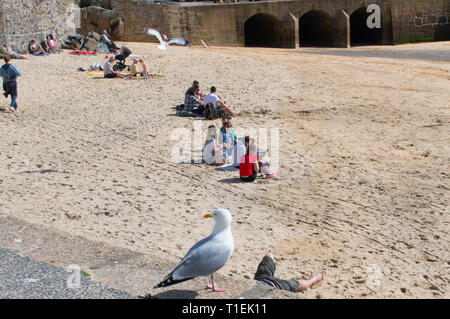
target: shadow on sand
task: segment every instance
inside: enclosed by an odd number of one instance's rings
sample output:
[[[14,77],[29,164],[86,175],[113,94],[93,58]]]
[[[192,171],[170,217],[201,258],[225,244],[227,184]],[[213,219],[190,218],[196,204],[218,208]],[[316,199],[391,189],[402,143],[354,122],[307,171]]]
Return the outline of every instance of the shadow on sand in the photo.
[[[224,183],[241,183],[241,182],[240,178],[229,178],[225,179],[219,180],[219,182]]]
[[[167,291],[154,295],[153,297],[155,298],[162,299],[195,299],[198,295],[199,294],[195,291],[189,290],[182,290],[177,289],[173,290]]]

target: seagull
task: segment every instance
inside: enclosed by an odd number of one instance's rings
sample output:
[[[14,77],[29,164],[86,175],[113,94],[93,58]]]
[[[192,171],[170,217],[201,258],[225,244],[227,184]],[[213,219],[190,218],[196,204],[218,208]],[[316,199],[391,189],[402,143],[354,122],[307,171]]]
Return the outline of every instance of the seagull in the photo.
[[[202,216],[205,218],[213,218],[215,221],[215,225],[211,234],[195,244],[169,274],[158,284],[153,287],[153,289],[165,287],[201,276],[207,276],[211,275],[211,285],[208,281],[208,277],[206,277],[206,288],[216,292],[222,292],[226,290],[214,284],[214,273],[224,266],[231,256],[234,249],[234,242],[231,230],[231,225],[232,219],[230,211],[223,208],[215,209],[212,213]]]
[[[164,41],[158,31],[154,29],[144,29],[144,32],[150,35],[152,35],[156,37],[159,41],[161,43],[157,47],[162,50],[166,50],[167,46],[171,44],[175,44],[184,45],[186,44],[186,41],[183,39],[179,38],[175,38],[168,41]]]

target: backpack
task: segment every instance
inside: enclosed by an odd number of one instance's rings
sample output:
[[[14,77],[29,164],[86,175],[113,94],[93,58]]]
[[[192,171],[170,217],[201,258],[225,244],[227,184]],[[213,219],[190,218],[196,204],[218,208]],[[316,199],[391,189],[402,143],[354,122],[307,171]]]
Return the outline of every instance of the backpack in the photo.
[[[205,108],[205,110],[204,112],[206,116],[206,119],[211,120],[213,120],[219,118],[219,113],[218,108],[213,105],[213,103],[208,103]]]

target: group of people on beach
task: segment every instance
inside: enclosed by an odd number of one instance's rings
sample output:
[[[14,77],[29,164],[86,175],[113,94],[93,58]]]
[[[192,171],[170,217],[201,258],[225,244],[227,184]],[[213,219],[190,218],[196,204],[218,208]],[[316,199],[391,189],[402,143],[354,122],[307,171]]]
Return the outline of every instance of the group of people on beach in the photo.
[[[116,60],[116,57],[110,56],[106,62],[103,69],[104,74],[104,78],[131,78],[140,76],[141,77],[147,78],[152,75],[148,72],[146,63],[143,58],[133,58],[133,63],[130,67],[128,75],[124,75],[119,71],[114,70],[113,64]]]
[[[194,81],[191,87],[188,88],[185,94],[183,110],[192,114],[205,116],[208,119],[221,119],[222,125],[218,131],[214,124],[208,127],[207,135],[202,152],[204,162],[210,165],[221,166],[231,164],[231,168],[240,171],[240,180],[244,182],[254,182],[260,172],[262,178],[274,178],[274,174],[267,171],[262,171],[263,166],[268,167],[268,163],[262,163],[260,153],[259,153],[254,139],[249,136],[239,139],[232,128],[231,117],[240,114],[232,111],[217,93],[216,86],[211,86],[210,93],[206,95],[200,91],[200,85],[198,81]]]

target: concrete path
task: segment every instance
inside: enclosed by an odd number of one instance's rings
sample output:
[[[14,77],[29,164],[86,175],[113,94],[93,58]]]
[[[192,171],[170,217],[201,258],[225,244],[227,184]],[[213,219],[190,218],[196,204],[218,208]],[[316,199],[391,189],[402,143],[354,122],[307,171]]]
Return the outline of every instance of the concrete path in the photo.
[[[409,59],[426,61],[445,62],[450,62],[450,49],[410,50],[403,50],[402,47],[382,46],[374,46],[372,47],[357,47],[349,49],[318,48],[302,48],[295,51],[304,54],[313,54],[337,56],[352,57],[388,58],[399,59]]]
[[[0,299],[27,299],[31,298],[40,299],[72,299],[76,298],[91,299],[103,299],[118,298],[123,299],[134,298],[130,294],[110,288],[103,284],[90,279],[87,273],[72,271],[46,263],[33,260],[29,257],[20,254],[11,250],[0,248]]]

